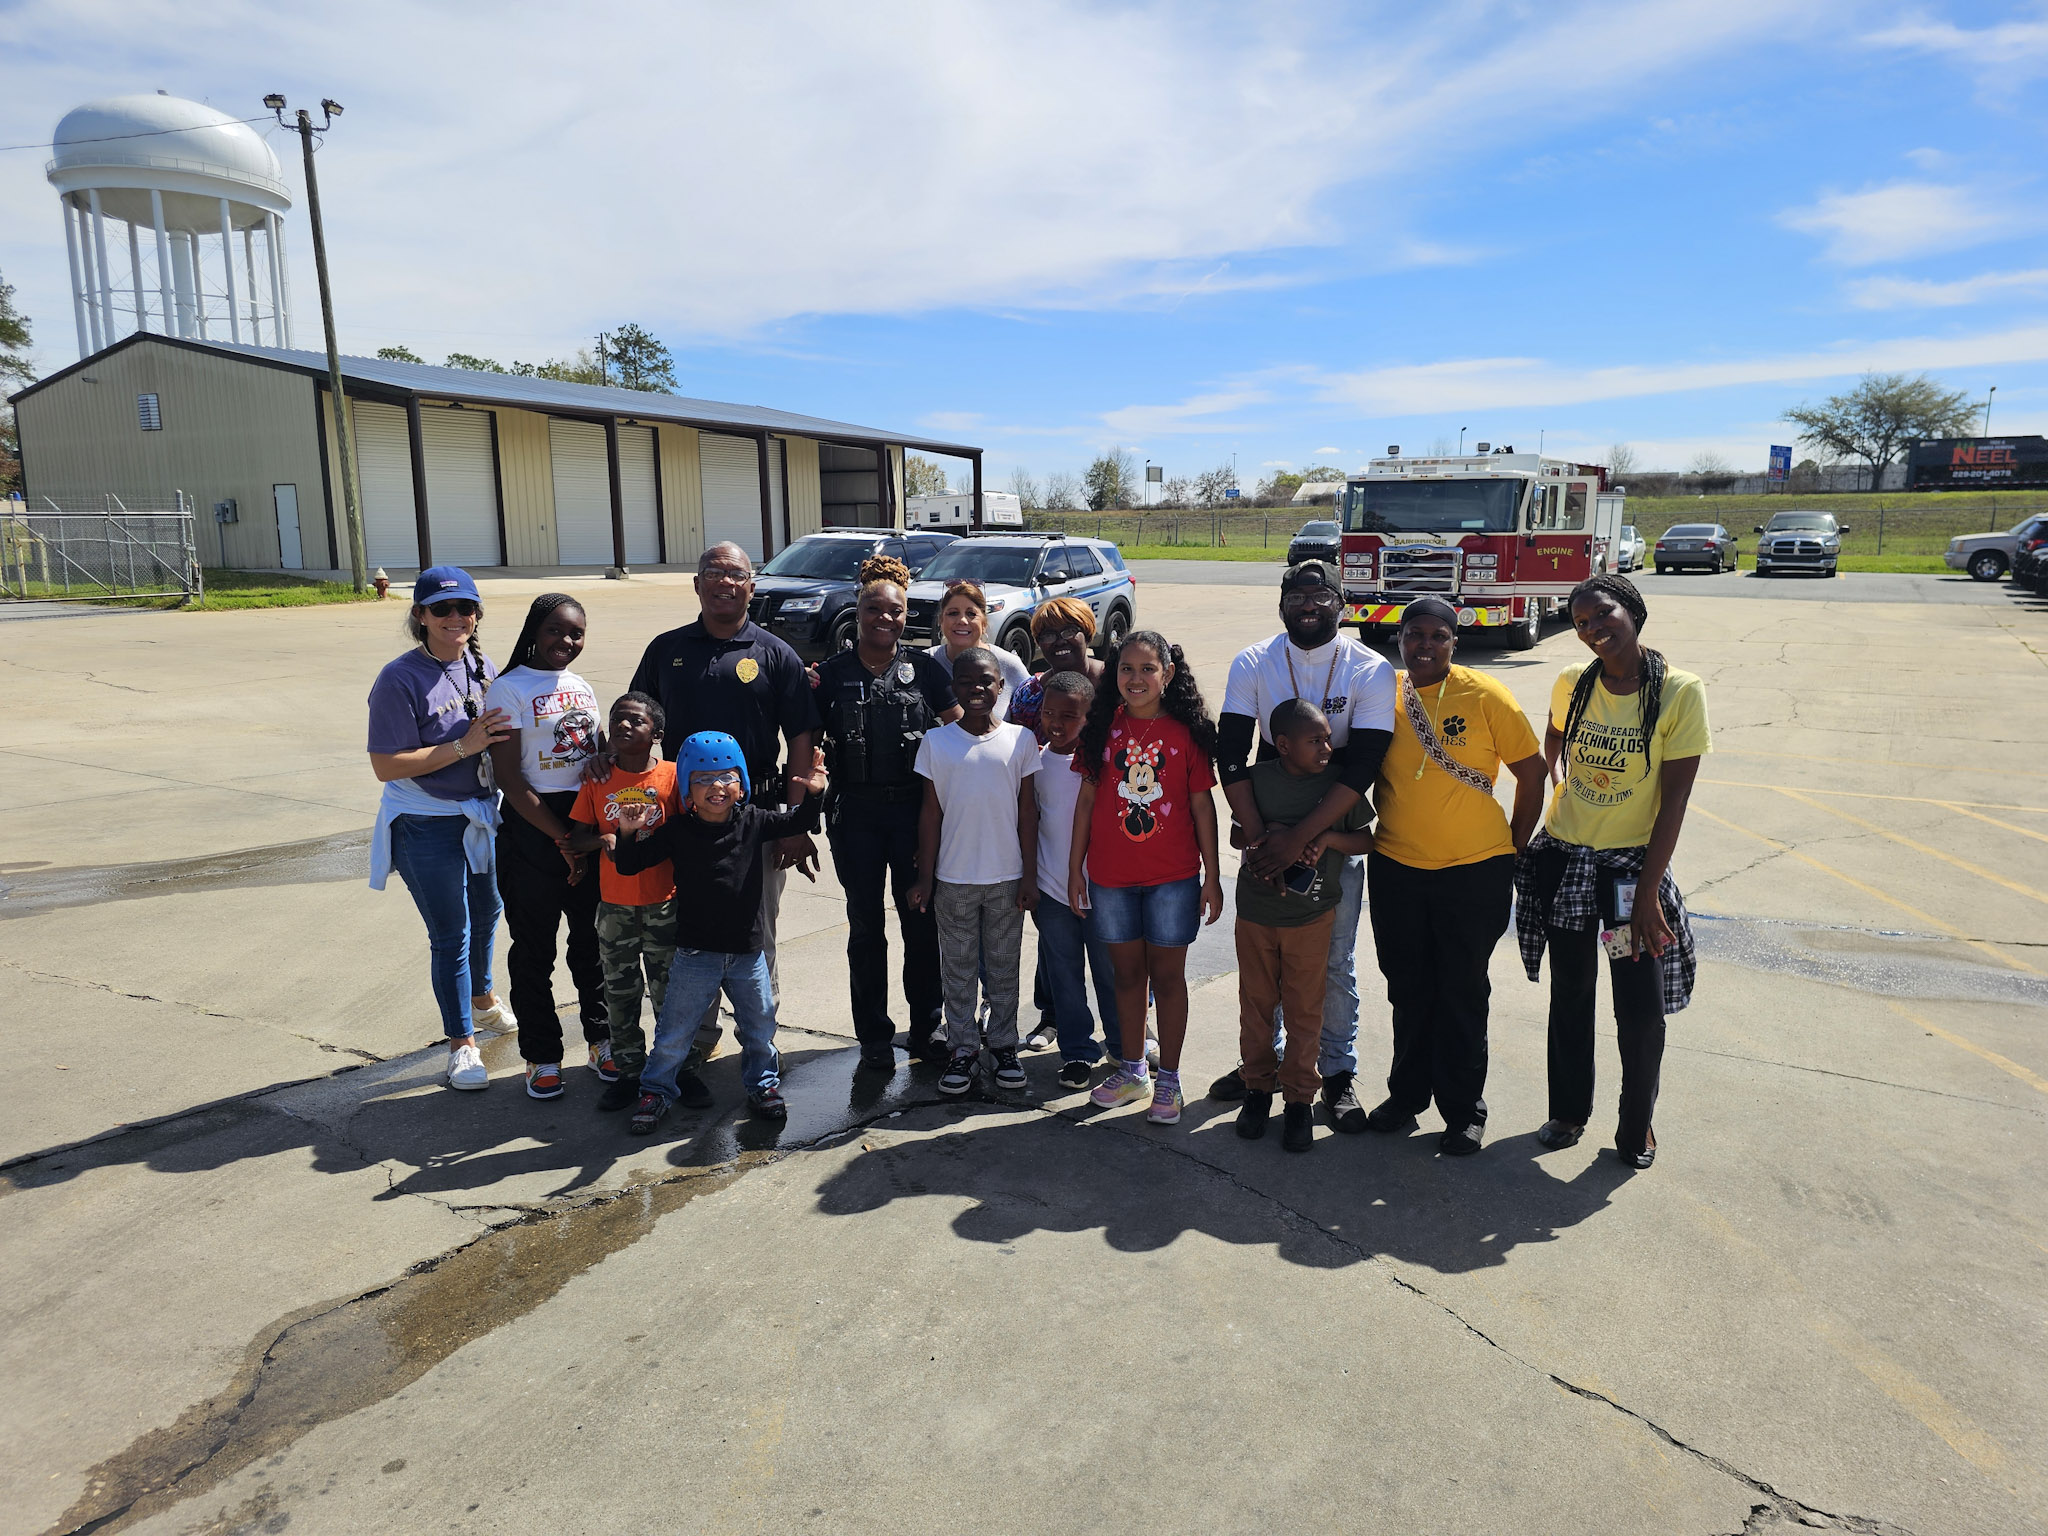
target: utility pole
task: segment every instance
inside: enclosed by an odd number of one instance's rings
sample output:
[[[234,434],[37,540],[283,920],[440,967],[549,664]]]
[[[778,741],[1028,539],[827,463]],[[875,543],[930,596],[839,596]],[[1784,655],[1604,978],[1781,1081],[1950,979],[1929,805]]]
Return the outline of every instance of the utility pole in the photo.
[[[1461,426],[1459,436],[1458,455],[1463,457],[1463,444],[1466,433],[1470,429]]]
[[[1991,416],[1992,405],[1996,390],[1996,386],[1991,386],[1988,391],[1986,404],[1984,410],[1982,435],[1989,437],[1989,424]]]
[[[345,524],[353,588],[358,594],[368,590],[366,547],[353,466],[353,447],[345,405],[314,157],[314,134],[324,134],[344,108],[329,98],[321,100],[324,122],[315,128],[306,109],[296,110],[296,130],[301,138],[310,228],[313,242],[328,365],[331,401],[341,469]],[[290,128],[283,117],[287,104],[285,96],[275,93],[264,97],[264,105],[274,111],[280,126]]]
[[[596,338],[598,345],[598,358],[600,369],[600,382],[605,385],[609,384],[607,351],[608,339],[608,334],[600,332]]]

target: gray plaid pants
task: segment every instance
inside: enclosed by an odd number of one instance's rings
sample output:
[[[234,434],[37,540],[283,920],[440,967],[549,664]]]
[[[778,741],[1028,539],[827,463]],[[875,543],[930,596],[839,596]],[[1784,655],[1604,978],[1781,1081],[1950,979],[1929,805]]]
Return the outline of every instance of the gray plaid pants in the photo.
[[[1018,1044],[1019,970],[1024,917],[1017,904],[1021,881],[1014,879],[993,884],[969,885],[935,881],[933,904],[937,922],[948,1046],[955,1051],[982,1045],[977,1016],[981,977],[986,973],[986,1001],[989,1009],[985,1043],[991,1049],[1015,1048]]]

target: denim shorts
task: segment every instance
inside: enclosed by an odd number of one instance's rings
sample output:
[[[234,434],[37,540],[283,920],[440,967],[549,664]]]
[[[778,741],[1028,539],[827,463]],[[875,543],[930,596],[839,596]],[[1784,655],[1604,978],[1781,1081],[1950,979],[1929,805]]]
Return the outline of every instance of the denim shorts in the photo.
[[[1193,943],[1199,931],[1201,914],[1201,879],[1197,876],[1180,881],[1152,886],[1108,887],[1089,881],[1089,895],[1096,937],[1108,945],[1142,940],[1156,947],[1186,947]]]

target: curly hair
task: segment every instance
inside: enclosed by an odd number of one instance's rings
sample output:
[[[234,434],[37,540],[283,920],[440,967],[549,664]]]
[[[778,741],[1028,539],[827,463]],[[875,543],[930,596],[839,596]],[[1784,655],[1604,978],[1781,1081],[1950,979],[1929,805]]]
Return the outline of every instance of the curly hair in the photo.
[[[580,613],[584,612],[582,605],[573,596],[562,593],[544,593],[533,600],[506,664],[506,671],[532,664],[541,625],[549,616],[562,607],[576,607]]]
[[[1089,640],[1094,637],[1097,627],[1093,611],[1086,601],[1071,596],[1049,599],[1037,608],[1030,621],[1030,631],[1034,641],[1042,643],[1047,636],[1078,627]]]
[[[1097,776],[1117,712],[1123,707],[1120,688],[1115,686],[1116,674],[1124,650],[1142,644],[1175,670],[1161,698],[1163,713],[1181,723],[1188,731],[1196,750],[1213,765],[1217,749],[1217,729],[1181,647],[1168,641],[1156,631],[1138,630],[1124,638],[1110,662],[1104,686],[1097,688],[1076,754],[1084,773],[1092,782]]]
[[[890,583],[906,590],[912,580],[912,572],[902,560],[894,556],[879,554],[865,559],[857,569],[857,582],[861,590],[880,583]]]
[[[1646,777],[1649,769],[1652,737],[1661,713],[1661,696],[1668,668],[1663,654],[1649,647],[1639,647],[1638,694]],[[1571,591],[1567,612],[1583,597],[1608,596],[1628,614],[1639,636],[1648,619],[1648,607],[1637,586],[1622,575],[1601,573],[1581,582]],[[1564,751],[1568,754],[1603,670],[1597,659],[1587,664],[1575,683],[1567,711],[1563,735]]]

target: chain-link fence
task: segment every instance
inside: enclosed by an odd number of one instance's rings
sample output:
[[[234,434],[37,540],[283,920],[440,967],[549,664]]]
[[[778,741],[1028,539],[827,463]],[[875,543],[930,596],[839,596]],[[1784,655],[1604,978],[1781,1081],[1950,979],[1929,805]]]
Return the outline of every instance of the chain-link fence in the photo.
[[[86,601],[148,597],[203,598],[203,576],[194,541],[192,513],[181,492],[173,508],[129,508],[110,495],[99,508],[68,507],[46,500],[39,506],[12,500],[0,503],[0,601]]]

